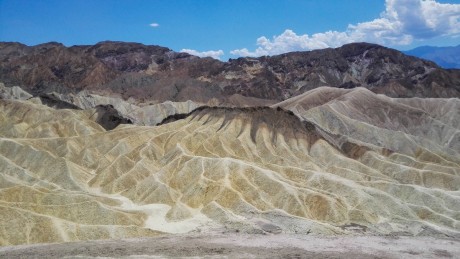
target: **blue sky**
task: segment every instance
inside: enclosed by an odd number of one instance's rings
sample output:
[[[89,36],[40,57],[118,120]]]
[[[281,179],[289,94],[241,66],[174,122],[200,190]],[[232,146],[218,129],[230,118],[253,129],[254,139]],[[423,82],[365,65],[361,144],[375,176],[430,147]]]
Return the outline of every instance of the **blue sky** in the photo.
[[[225,60],[241,56],[273,55],[296,50],[307,50],[328,47],[337,47],[349,42],[368,41],[399,49],[408,49],[422,45],[450,46],[460,44],[460,0],[312,0],[308,1],[288,0],[220,0],[131,0],[46,0],[40,1],[26,0],[0,0],[0,41],[16,41],[31,45],[52,41],[62,42],[66,45],[93,44],[105,40],[130,41],[165,46],[177,51],[185,51],[202,56],[211,56]]]

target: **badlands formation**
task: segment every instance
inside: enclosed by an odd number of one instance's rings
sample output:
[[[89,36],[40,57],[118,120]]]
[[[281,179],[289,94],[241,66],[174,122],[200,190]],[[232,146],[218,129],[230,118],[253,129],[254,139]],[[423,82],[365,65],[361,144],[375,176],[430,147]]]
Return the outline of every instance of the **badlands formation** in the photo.
[[[164,47],[122,42],[103,42],[93,45],[67,47],[56,42],[30,46],[17,43],[0,42],[0,107],[0,257],[60,257],[185,256],[363,258],[374,257],[454,257],[460,253],[460,101],[460,70],[446,70],[429,61],[405,55],[399,51],[368,43],[347,44],[339,48],[289,53],[268,57],[230,59],[226,62],[176,52]]]
[[[374,93],[364,88],[344,89],[320,87],[268,107],[218,107],[208,103],[166,103],[143,107],[88,95],[31,97],[18,88],[3,90],[0,102],[0,241],[1,246],[103,239],[158,236],[163,234],[224,232],[319,235],[406,235],[460,238],[460,100],[456,98],[392,98]],[[109,129],[103,126],[115,118],[120,120]],[[61,103],[74,106],[61,108]]]

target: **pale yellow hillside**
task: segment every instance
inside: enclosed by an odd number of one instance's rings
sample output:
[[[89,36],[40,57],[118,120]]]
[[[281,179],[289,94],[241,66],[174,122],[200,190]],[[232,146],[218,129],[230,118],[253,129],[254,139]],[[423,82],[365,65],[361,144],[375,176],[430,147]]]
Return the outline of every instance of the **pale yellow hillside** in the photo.
[[[353,91],[344,91],[332,99],[304,105],[298,100],[279,104],[295,113],[275,108],[200,108],[184,119],[158,126],[121,125],[107,132],[94,121],[94,110],[57,110],[27,101],[0,101],[0,244],[4,245],[157,235],[161,233],[182,233],[192,231],[210,231],[214,229],[258,233],[360,234],[460,235],[460,159],[458,155],[458,113],[447,114],[440,111],[420,120],[405,115],[415,113],[429,114],[416,106],[420,102],[395,103],[395,109],[409,107],[406,112],[400,111],[401,121],[384,121],[385,111],[374,116],[366,110],[373,102],[352,105],[355,97],[346,97]],[[372,98],[382,99],[370,92]],[[425,129],[418,125],[431,125]]]

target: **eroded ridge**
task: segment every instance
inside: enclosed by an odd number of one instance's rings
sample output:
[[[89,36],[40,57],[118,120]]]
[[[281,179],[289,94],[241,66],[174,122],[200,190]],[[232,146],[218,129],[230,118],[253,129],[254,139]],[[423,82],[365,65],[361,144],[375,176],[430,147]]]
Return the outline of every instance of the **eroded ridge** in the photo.
[[[397,113],[402,122],[398,124],[388,115],[393,124],[380,123],[381,118],[365,117],[367,105],[346,105],[355,94],[362,94],[358,91],[342,90],[346,94],[336,94],[337,98],[304,106],[300,101],[279,104],[285,109],[269,108],[201,108],[178,120],[157,126],[120,125],[108,132],[94,121],[93,110],[58,110],[28,101],[0,101],[0,124],[13,126],[1,128],[0,149],[0,244],[4,245],[143,236],[194,231],[235,230],[251,233],[278,233],[345,234],[350,233],[460,236],[460,169],[457,154],[458,113],[431,111],[415,108],[413,112],[429,115],[431,119],[413,120],[403,117],[410,113]],[[410,125],[417,122],[419,126],[443,122],[452,140],[447,141],[445,137],[430,138],[439,128],[416,129]],[[401,104],[389,98],[384,100],[389,109],[402,105],[414,107],[424,102],[403,100]],[[396,145],[403,136],[411,146]],[[370,93],[368,97],[382,100],[381,96]],[[375,138],[366,139],[374,131]],[[385,135],[381,132],[390,132],[394,136]]]

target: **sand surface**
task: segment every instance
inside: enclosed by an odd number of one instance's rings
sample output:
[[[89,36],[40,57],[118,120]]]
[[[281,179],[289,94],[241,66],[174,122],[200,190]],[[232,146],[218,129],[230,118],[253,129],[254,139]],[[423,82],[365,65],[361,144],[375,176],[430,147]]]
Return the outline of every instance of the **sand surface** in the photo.
[[[446,239],[429,237],[351,236],[321,237],[317,236],[281,234],[277,235],[220,234],[184,234],[158,237],[154,238],[140,238],[120,240],[107,240],[53,244],[28,245],[0,247],[0,257],[7,258],[118,258],[228,258],[369,258],[460,258],[460,239]]]

